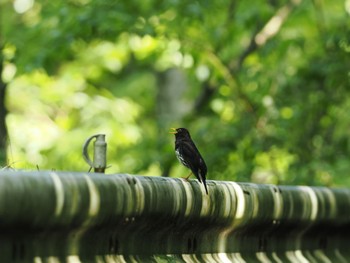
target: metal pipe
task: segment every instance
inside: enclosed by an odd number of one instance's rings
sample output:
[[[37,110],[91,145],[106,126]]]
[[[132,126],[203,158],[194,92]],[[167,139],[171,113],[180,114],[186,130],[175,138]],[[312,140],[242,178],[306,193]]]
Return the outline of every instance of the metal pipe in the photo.
[[[103,175],[94,173],[1,171],[0,176],[0,225],[1,233],[0,262],[45,262],[50,258],[55,258],[57,262],[116,262],[138,260],[142,262],[153,260],[161,260],[194,262],[347,262],[350,258],[348,246],[350,239],[348,234],[350,222],[350,189],[334,189],[323,187],[261,185],[221,181],[208,181],[209,195],[205,194],[204,190],[196,180],[185,181],[181,179],[137,176],[122,174]]]

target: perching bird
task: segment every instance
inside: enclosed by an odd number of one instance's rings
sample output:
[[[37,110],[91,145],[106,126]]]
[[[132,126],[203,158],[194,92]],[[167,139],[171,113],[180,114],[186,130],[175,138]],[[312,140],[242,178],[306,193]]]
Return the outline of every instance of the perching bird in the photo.
[[[170,128],[173,130],[169,133],[175,134],[175,152],[178,159],[182,164],[191,170],[190,175],[185,179],[188,179],[193,173],[201,184],[203,182],[205,189],[207,195],[208,193],[206,182],[207,167],[201,155],[196,146],[192,140],[190,135],[187,129],[183,128]]]

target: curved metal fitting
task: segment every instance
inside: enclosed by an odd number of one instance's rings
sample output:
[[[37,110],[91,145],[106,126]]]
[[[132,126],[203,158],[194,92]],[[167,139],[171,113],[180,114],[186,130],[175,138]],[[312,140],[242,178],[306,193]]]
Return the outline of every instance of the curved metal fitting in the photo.
[[[94,168],[94,172],[103,173],[105,172],[106,166],[106,156],[107,144],[105,141],[105,134],[97,134],[92,136],[87,139],[83,146],[83,150],[82,154],[84,159],[91,168]],[[88,153],[88,147],[90,143],[95,137],[96,139],[94,143],[94,150],[93,161],[91,161],[91,160]]]

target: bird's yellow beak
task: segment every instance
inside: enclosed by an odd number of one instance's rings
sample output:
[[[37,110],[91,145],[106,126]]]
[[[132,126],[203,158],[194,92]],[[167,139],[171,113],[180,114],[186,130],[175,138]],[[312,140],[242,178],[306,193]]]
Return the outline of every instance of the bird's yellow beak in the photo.
[[[168,133],[172,134],[176,134],[177,132],[176,128],[170,128],[171,131]]]

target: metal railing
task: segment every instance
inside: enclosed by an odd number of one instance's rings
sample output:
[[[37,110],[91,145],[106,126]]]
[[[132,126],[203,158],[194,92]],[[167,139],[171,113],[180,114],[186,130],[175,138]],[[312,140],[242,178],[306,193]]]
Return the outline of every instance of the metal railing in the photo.
[[[196,180],[186,181],[182,179],[137,176],[124,174],[105,175],[105,174],[61,172],[37,172],[1,171],[0,176],[0,262],[183,262],[350,262],[350,253],[348,247],[350,240],[350,189],[333,189],[321,187],[261,185],[220,181],[208,181],[209,196],[205,194],[204,190]]]

